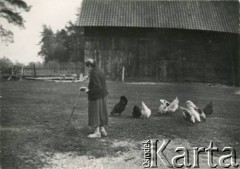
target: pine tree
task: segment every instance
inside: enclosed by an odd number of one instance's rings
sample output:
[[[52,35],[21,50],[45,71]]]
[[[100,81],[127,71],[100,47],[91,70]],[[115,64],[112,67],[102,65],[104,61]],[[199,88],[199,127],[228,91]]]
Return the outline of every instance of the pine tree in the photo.
[[[29,11],[31,7],[27,5],[27,3],[22,0],[0,0],[0,18],[2,18],[6,20],[9,23],[17,26],[24,27],[24,20],[22,16],[21,17],[21,12],[29,12]],[[0,23],[0,35],[1,41],[3,41],[7,43],[9,42],[13,42],[13,32],[7,29]]]

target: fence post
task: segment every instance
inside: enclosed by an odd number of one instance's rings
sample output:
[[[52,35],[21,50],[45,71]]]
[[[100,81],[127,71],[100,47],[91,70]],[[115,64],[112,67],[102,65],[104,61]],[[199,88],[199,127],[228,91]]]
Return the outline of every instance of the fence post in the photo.
[[[33,74],[34,72],[34,77],[36,77],[36,71],[35,64],[33,64],[33,72],[34,70]]]
[[[122,72],[122,82],[126,81],[125,80],[125,67],[123,65]]]
[[[24,66],[22,66],[21,72],[21,76],[20,80],[22,80],[24,72]]]

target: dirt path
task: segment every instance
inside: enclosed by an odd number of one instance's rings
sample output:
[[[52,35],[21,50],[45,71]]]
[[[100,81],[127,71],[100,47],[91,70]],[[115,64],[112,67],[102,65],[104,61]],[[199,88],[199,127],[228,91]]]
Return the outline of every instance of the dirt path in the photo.
[[[124,146],[129,148],[129,152],[120,152],[122,151],[117,152],[115,156],[108,156],[100,158],[96,158],[92,156],[78,156],[76,152],[62,153],[55,153],[52,157],[47,159],[48,164],[42,169],[124,169],[129,168],[134,169],[145,168],[142,166],[143,158],[143,152],[141,148],[142,142],[134,143],[127,141],[117,141],[115,140],[114,144],[111,146],[115,147]],[[175,151],[176,147],[180,146],[184,146],[190,150],[189,152],[190,162],[193,162],[193,151],[191,151],[192,148],[190,144],[187,140],[177,139],[172,140],[168,147],[164,152],[169,159],[174,156],[179,155]],[[208,158],[206,154],[201,154],[199,157],[199,162],[200,168],[208,168]],[[168,168],[158,159],[158,168]],[[214,157],[213,159],[216,164],[218,161],[218,157]],[[105,140],[100,140],[103,141]]]
[[[120,142],[115,141],[112,146],[113,148],[116,147],[126,147],[130,150],[127,152],[123,152],[119,150],[114,156],[108,156],[100,158],[96,158],[93,156],[78,156],[77,153],[73,152],[65,153],[55,153],[52,157],[47,159],[47,162],[49,164],[42,169],[91,169],[95,168],[102,169],[100,168],[109,169],[120,169],[131,168],[136,169],[140,167],[141,167],[142,163],[142,152],[139,148],[140,143],[133,144],[128,141],[118,141]],[[105,140],[104,139],[100,139],[100,141],[104,142]]]

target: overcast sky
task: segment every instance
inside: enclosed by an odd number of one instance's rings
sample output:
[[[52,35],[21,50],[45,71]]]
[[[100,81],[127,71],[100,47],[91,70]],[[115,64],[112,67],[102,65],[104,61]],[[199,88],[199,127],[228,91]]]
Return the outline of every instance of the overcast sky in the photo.
[[[38,44],[41,38],[40,33],[42,30],[42,25],[47,25],[51,27],[54,32],[63,28],[64,28],[68,21],[76,22],[77,18],[78,10],[81,4],[81,0],[25,0],[25,2],[32,6],[30,12],[26,13],[22,13],[25,21],[25,29],[19,28],[15,26],[10,25],[4,22],[4,27],[9,29],[14,32],[14,43],[10,44],[7,46],[0,41],[0,58],[5,57],[9,58],[11,61],[15,62],[17,61],[21,63],[27,64],[30,62],[42,61],[41,57],[36,55],[40,51],[40,47]],[[1,24],[4,20],[0,20]]]

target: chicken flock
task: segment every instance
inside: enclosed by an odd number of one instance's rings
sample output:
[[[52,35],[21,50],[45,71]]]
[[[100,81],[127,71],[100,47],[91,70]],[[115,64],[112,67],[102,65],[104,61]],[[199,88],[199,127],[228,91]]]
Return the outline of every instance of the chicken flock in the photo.
[[[195,124],[195,123],[199,123],[206,120],[206,117],[212,114],[213,112],[213,104],[211,100],[203,109],[202,109],[197,106],[190,100],[186,101],[186,105],[185,107],[179,106],[179,100],[177,96],[172,102],[170,102],[164,99],[160,99],[160,105],[158,109],[158,113],[161,114],[169,114],[174,113],[179,109],[181,112],[184,119],[189,122]],[[136,105],[134,105],[132,114],[133,118],[138,118],[142,117],[147,119],[151,116],[152,112],[150,108],[148,107],[144,101],[142,101],[141,104],[141,108]],[[120,97],[120,102],[116,104],[111,112],[111,115],[121,115],[127,105],[127,99],[124,95]]]

